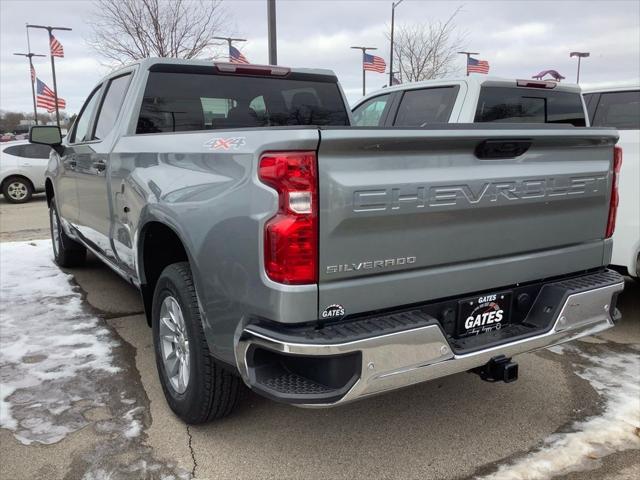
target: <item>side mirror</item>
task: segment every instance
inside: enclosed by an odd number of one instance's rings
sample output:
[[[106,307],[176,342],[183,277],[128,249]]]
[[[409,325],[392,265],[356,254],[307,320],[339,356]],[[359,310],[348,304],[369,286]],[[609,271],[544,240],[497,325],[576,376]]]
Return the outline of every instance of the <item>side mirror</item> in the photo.
[[[62,137],[60,128],[56,126],[31,126],[29,133],[29,143],[48,145],[54,148],[60,146],[62,142]]]

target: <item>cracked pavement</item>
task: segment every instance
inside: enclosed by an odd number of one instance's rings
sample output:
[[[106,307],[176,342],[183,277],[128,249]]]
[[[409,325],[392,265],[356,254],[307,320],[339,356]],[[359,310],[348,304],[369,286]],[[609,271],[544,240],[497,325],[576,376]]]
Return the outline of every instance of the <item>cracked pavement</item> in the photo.
[[[224,420],[202,426],[186,426],[169,411],[157,378],[151,334],[143,314],[138,292],[92,257],[85,267],[68,271],[79,288],[85,310],[119,345],[113,349],[114,362],[122,371],[98,379],[104,392],[101,405],[80,404],[84,424],[54,443],[24,445],[11,430],[0,428],[0,478],[93,479],[185,478],[212,479],[315,478],[383,478],[458,479],[495,474],[495,478],[524,478],[520,476],[498,476],[500,471],[515,475],[517,465],[526,465],[531,478],[584,478],[625,480],[640,476],[638,448],[633,439],[627,442],[628,450],[616,447],[612,452],[603,447],[581,457],[568,469],[559,466],[542,476],[534,476],[536,455],[543,456],[549,441],[567,438],[590,419],[605,418],[610,400],[585,373],[595,357],[610,351],[633,362],[640,349],[640,284],[628,282],[620,301],[624,320],[619,326],[598,336],[574,343],[578,351],[543,351],[518,357],[521,378],[513,384],[488,384],[474,375],[460,374],[330,410],[308,410],[277,404],[248,391],[236,412]],[[10,211],[14,206],[0,201],[0,240],[7,241],[47,238],[45,201],[38,199],[22,207],[19,214]],[[121,399],[135,399],[135,413],[130,416],[141,421],[140,435],[127,439],[119,425],[132,407]],[[65,386],[72,393],[79,386],[71,382]],[[630,422],[634,422],[638,409],[632,409]],[[632,362],[629,375],[636,372]]]

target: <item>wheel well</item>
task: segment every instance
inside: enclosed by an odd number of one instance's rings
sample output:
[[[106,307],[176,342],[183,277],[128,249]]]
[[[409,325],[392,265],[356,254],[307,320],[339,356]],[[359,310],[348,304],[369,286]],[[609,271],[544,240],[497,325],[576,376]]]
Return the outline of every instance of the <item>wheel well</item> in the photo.
[[[54,196],[54,192],[53,185],[50,179],[47,178],[45,182],[45,190],[46,196],[47,206],[50,207]]]
[[[188,256],[185,248],[182,242],[174,230],[164,224],[157,222],[151,222],[145,226],[141,240],[142,256],[141,254],[143,279],[141,289],[147,321],[151,326],[151,317],[153,297],[156,284],[162,271],[169,265],[177,262],[188,261]]]

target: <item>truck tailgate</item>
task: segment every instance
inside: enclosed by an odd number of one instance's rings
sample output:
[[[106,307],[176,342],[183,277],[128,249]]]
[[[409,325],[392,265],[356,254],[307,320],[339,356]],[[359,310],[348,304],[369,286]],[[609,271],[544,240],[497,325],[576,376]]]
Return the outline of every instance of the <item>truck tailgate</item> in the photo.
[[[608,264],[610,241],[604,239],[610,198],[613,146],[618,138],[615,130],[598,129],[467,126],[443,129],[322,129],[318,155],[320,219],[319,226],[319,313],[332,304],[340,304],[350,314],[442,298],[566,274]],[[521,147],[527,151],[513,158],[494,158],[502,152]],[[490,152],[487,159],[477,152],[478,145]]]

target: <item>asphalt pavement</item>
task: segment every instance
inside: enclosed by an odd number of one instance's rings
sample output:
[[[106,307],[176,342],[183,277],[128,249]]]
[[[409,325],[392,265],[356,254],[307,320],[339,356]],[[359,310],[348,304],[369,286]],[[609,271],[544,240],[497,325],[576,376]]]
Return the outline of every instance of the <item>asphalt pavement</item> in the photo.
[[[565,347],[518,356],[520,379],[512,384],[490,384],[467,372],[333,409],[310,410],[277,404],[247,391],[238,410],[226,419],[203,426],[186,426],[173,415],[165,403],[156,373],[151,334],[145,320],[138,292],[91,256],[85,267],[68,271],[84,307],[113,345],[111,361],[117,368],[112,375],[86,377],[64,383],[69,395],[94,381],[100,404],[86,400],[78,406],[84,420],[69,427],[60,440],[52,443],[38,442],[37,429],[26,424],[22,438],[16,429],[0,428],[0,477],[10,479],[32,478],[103,479],[146,478],[251,479],[418,478],[422,479],[507,478],[625,479],[640,478],[639,431],[640,399],[635,398],[634,379],[640,382],[639,362],[640,342],[640,283],[629,280],[619,302],[624,320],[612,330]],[[10,205],[0,198],[0,241],[8,242],[49,238],[46,203],[41,196],[25,206]],[[28,412],[17,391],[8,396],[15,414]],[[0,380],[11,375],[11,366],[0,365]],[[30,402],[28,408],[37,410],[39,403]],[[127,419],[127,429],[116,428]],[[607,432],[607,439],[599,438],[598,432]],[[623,375],[632,379],[624,384]],[[625,373],[615,380],[616,372]]]

